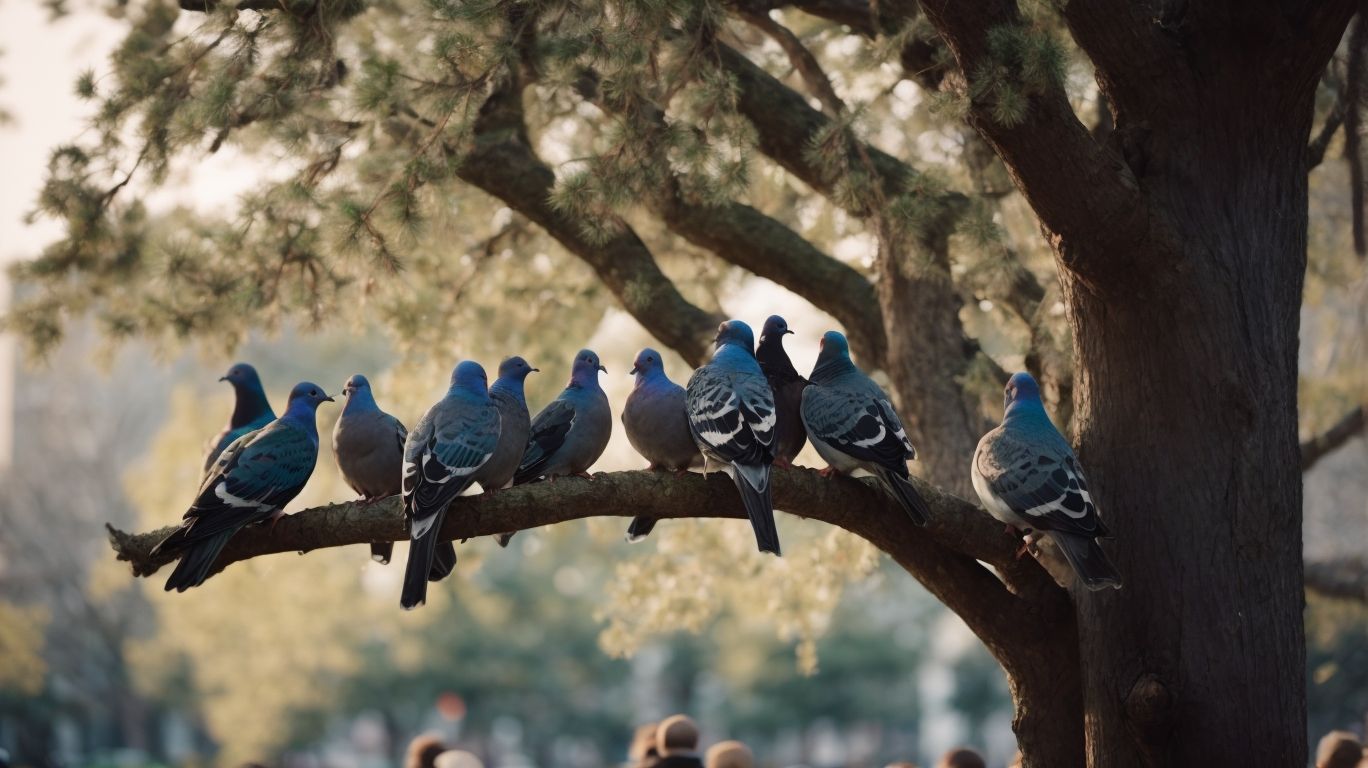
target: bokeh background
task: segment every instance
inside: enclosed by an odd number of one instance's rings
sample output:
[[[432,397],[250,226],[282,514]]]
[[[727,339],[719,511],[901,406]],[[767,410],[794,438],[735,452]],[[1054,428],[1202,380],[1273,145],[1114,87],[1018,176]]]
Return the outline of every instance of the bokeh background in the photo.
[[[430,729],[502,766],[599,766],[621,762],[634,724],[683,710],[699,719],[706,741],[741,738],[769,765],[877,766],[893,760],[926,760],[955,744],[970,743],[1002,765],[1013,751],[1010,704],[1001,671],[958,620],[866,543],[827,526],[781,517],[788,556],[778,561],[754,554],[744,521],[668,522],[646,544],[625,546],[620,519],[591,520],[523,534],[504,552],[487,539],[463,545],[456,577],[437,585],[425,610],[403,614],[395,608],[401,565],[378,566],[358,547],[264,558],[235,566],[190,594],[165,595],[158,579],[136,582],[109,552],[103,525],[142,530],[175,522],[194,493],[203,443],[227,420],[232,392],[216,378],[238,358],[256,364],[276,405],[300,378],[338,389],[351,372],[370,375],[381,404],[410,425],[445,388],[446,371],[458,356],[476,356],[492,367],[503,354],[522,353],[544,372],[529,379],[529,400],[536,409],[562,386],[575,349],[592,346],[606,362],[605,386],[616,409],[629,391],[631,356],[651,338],[596,285],[588,270],[537,234],[508,230],[511,213],[483,197],[453,201],[451,220],[438,225],[466,255],[446,283],[424,282],[424,265],[408,270],[409,302],[365,304],[325,325],[287,317],[268,330],[191,342],[163,339],[112,341],[76,317],[65,339],[39,361],[8,336],[0,342],[0,745],[21,765],[101,766],[266,764],[379,768],[396,764],[408,739]],[[91,109],[72,89],[82,72],[100,73],[122,30],[100,6],[0,0],[0,158],[0,258],[12,262],[34,256],[60,232],[51,219],[30,219],[52,145],[80,134]],[[1361,340],[1340,332],[1361,310],[1347,238],[1347,186],[1342,165],[1328,161],[1312,175],[1312,265],[1303,320],[1304,411],[1325,423],[1363,381]],[[1333,727],[1365,726],[1368,699],[1368,613],[1361,604],[1308,598],[1312,738]],[[1368,447],[1361,436],[1319,463],[1306,477],[1307,557],[1357,554],[1368,540]],[[785,314],[798,333],[789,347],[800,371],[811,368],[817,335],[835,322],[763,279],[746,278],[681,247],[664,266],[692,276],[685,289],[756,325],[770,312]],[[229,214],[271,161],[231,147],[171,171],[171,183],[148,199],[163,228]],[[293,508],[352,497],[335,470],[325,439],[316,474]],[[810,221],[840,259],[868,263],[873,241],[835,221]],[[935,123],[906,136],[880,136],[892,149],[916,148],[929,163],[953,154]],[[1013,339],[994,337],[994,307],[988,302],[964,310],[978,338],[1006,349]],[[619,430],[598,469],[641,467]],[[916,98],[899,87],[881,96],[880,108],[896,113]],[[459,308],[452,318],[427,316],[422,302]],[[1020,203],[1007,202],[1019,230],[1032,227]],[[684,363],[667,353],[668,370],[677,381],[688,377]],[[323,408],[319,431],[329,432],[338,409]],[[1047,253],[1025,253],[1048,271]],[[809,448],[798,464],[818,465]]]

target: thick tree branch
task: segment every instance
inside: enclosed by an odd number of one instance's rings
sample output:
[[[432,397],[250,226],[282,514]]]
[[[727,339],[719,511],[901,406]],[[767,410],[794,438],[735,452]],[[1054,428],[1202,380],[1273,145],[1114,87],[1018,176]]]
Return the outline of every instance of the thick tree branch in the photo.
[[[1329,560],[1308,562],[1305,567],[1305,588],[1310,592],[1326,597],[1345,599],[1368,603],[1368,560],[1361,556],[1338,558]]]
[[[1302,443],[1300,447],[1302,472],[1308,471],[1321,459],[1354,437],[1363,433],[1365,429],[1365,406],[1360,405],[1351,410],[1327,430],[1312,437]]]
[[[1345,119],[1343,94],[1341,94],[1327,114],[1321,128],[1315,137],[1309,142],[1307,150],[1307,171],[1313,170],[1323,161],[1330,143],[1343,124]]]
[[[1138,277],[1158,268],[1154,263],[1118,263],[1119,254],[1167,252],[1171,249],[1137,247],[1137,243],[1152,242],[1158,237],[1137,181],[1119,154],[1097,143],[1072,110],[1061,83],[1054,83],[1031,96],[1020,122],[1011,123],[997,119],[987,95],[971,98],[969,120],[1003,160],[1020,189],[1039,216],[1064,265],[1092,285],[1100,285],[1105,274]],[[1001,76],[1012,65],[999,59],[990,42],[990,33],[1000,30],[1024,30],[1024,23],[1013,0],[928,0],[922,3],[923,11],[952,51],[973,93],[981,78]],[[1098,221],[1109,222],[1107,227],[1095,226]],[[1005,76],[1014,77],[1021,73],[1008,71]],[[1066,177],[1075,183],[1057,183]]]
[[[925,530],[913,526],[904,512],[872,484],[849,479],[829,480],[810,469],[775,469],[774,494],[775,508],[841,527],[865,539],[893,557],[957,613],[993,648],[1001,649],[1031,628],[1016,623],[1028,610],[978,560],[1011,568],[1020,566],[1014,556],[1016,541],[975,505],[915,480],[933,510],[933,522]],[[569,477],[456,500],[440,533],[443,540],[457,540],[545,526],[590,517],[648,515],[661,519],[746,517],[732,482],[718,472],[709,477],[692,473],[682,477],[643,470],[597,474],[592,481]],[[349,502],[308,509],[283,518],[273,530],[261,525],[241,531],[224,550],[215,569],[260,556],[408,538],[398,497],[371,505]],[[110,528],[110,539],[119,559],[130,563],[136,576],[150,576],[173,559],[150,554],[153,547],[174,529],[169,527],[135,535]],[[656,535],[671,535],[666,525]]]
[[[772,19],[766,12],[746,12],[741,15],[749,23],[766,34],[780,46],[812,95],[822,104],[825,112],[832,117],[843,114],[846,110],[845,104],[836,93],[829,78],[815,57],[792,31]]]
[[[860,272],[830,256],[783,223],[750,206],[735,201],[715,205],[687,198],[675,177],[671,177],[663,189],[646,201],[672,231],[724,260],[783,286],[839,320],[861,353],[881,366],[886,354],[886,338],[872,282]],[[640,109],[647,113],[642,117],[664,130],[666,117],[659,107],[650,103],[625,104],[605,97],[596,72],[585,71],[575,85],[580,95],[606,112],[631,119],[629,113]]]

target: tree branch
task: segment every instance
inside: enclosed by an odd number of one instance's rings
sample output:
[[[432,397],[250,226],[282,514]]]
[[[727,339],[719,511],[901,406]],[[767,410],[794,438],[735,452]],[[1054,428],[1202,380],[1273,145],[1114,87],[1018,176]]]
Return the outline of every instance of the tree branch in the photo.
[[[1323,161],[1329,145],[1335,135],[1343,124],[1345,118],[1343,94],[1340,94],[1327,114],[1320,130],[1312,141],[1308,144],[1307,153],[1307,168],[1308,172],[1316,167]]]
[[[1360,556],[1309,562],[1305,564],[1305,587],[1307,591],[1326,597],[1345,599],[1368,603],[1368,561]]]
[[[627,310],[656,338],[682,355],[691,365],[699,365],[706,359],[716,327],[724,318],[691,304],[660,269],[646,245],[624,221],[617,233],[604,243],[590,242],[575,219],[551,206],[550,198],[555,182],[554,172],[535,155],[527,138],[521,103],[521,86],[516,82],[506,82],[497,87],[483,106],[475,127],[474,143],[464,155],[457,173],[462,179],[501,200],[546,230],[550,235],[595,270],[597,275]]]
[[[789,58],[790,62],[814,97],[818,99],[827,113],[833,117],[843,114],[846,110],[845,104],[836,93],[829,78],[815,57],[792,31],[775,21],[766,12],[743,12],[742,17],[750,24],[763,32],[776,42]]]
[[[968,122],[989,142],[1011,171],[1012,177],[1045,226],[1063,265],[1094,286],[1104,283],[1105,273],[1137,278],[1158,270],[1152,259],[1143,263],[1116,262],[1121,254],[1173,252],[1169,249],[1135,247],[1158,236],[1137,181],[1119,154],[1096,142],[1072,110],[1062,84],[1056,82],[1027,97],[1030,101],[1018,123],[998,120],[987,95],[971,97]],[[984,77],[1000,77],[1007,62],[998,61],[990,43],[990,33],[1008,29],[1026,30],[1015,2],[1011,0],[927,0],[921,4],[924,13],[949,46],[972,92]],[[1075,184],[1058,184],[1060,178],[1074,178]],[[1108,221],[1107,227],[1096,227],[1098,221]]]
[[[1365,428],[1365,406],[1361,405],[1351,410],[1327,430],[1308,439],[1300,445],[1302,471],[1306,472],[1325,456],[1338,448],[1352,438],[1364,432]]]
[[[1029,628],[1014,624],[1023,614],[1021,603],[976,559],[1006,568],[1020,567],[1014,556],[1016,542],[980,508],[914,479],[933,512],[932,522],[925,530],[914,527],[905,513],[872,483],[849,479],[829,480],[808,468],[774,470],[774,506],[801,517],[823,521],[854,533],[890,555],[965,620],[992,647],[1003,647]],[[708,477],[693,472],[684,476],[641,470],[596,474],[592,481],[569,477],[456,500],[445,520],[441,540],[456,540],[541,527],[589,517],[648,515],[661,519],[692,518],[746,518],[732,482],[718,472]],[[398,496],[375,504],[348,502],[307,509],[283,518],[273,530],[260,525],[240,531],[228,544],[215,566],[216,571],[236,562],[272,554],[408,539]],[[135,576],[151,576],[174,558],[152,554],[153,547],[173,530],[172,526],[135,535],[109,527],[109,538],[119,560],[129,562]],[[668,528],[657,535],[670,535]]]
[[[688,199],[673,175],[664,189],[646,201],[672,231],[726,261],[779,284],[832,315],[843,325],[861,353],[881,365],[886,354],[886,339],[873,285],[862,273],[825,253],[783,223],[750,206],[736,202],[714,205]],[[633,110],[645,111],[644,118],[663,130],[667,116],[656,104],[625,104],[605,97],[596,72],[584,71],[575,84],[580,95],[604,111],[628,119]]]

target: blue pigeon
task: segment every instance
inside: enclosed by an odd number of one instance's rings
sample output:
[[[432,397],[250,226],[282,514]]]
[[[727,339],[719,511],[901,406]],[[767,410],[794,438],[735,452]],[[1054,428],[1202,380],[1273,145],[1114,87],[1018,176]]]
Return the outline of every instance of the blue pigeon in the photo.
[[[359,373],[348,378],[343,389],[346,400],[333,431],[332,442],[334,457],[344,480],[367,504],[401,493],[402,462],[407,430],[397,418],[378,408],[367,378]],[[393,542],[371,542],[372,559],[386,565],[392,556]]]
[[[661,355],[653,349],[646,348],[637,353],[630,373],[635,376],[634,387],[625,404],[621,417],[629,442],[649,463],[650,470],[684,472],[689,468],[702,463],[702,456],[690,432],[686,408],[686,390],[669,379],[665,372]],[[654,518],[638,516],[633,518],[626,537],[629,542],[640,541],[648,535],[656,523]]]
[[[402,480],[405,515],[409,518],[412,542],[402,588],[401,605],[405,610],[424,605],[428,581],[443,578],[455,564],[455,551],[450,542],[443,542],[439,552],[438,539],[446,511],[451,502],[474,483],[483,480],[480,470],[487,465],[497,445],[500,429],[500,418],[497,406],[489,396],[485,369],[474,361],[462,361],[454,368],[446,395],[430,408],[410,433],[405,444]]]
[[[829,331],[822,336],[820,352],[801,402],[801,414],[810,440],[821,457],[831,465],[821,474],[830,475],[862,470],[873,474],[882,488],[899,503],[916,525],[926,525],[930,515],[928,506],[909,481],[907,461],[915,458],[915,451],[887,394],[851,362],[847,339],[839,332]]]
[[[772,315],[765,321],[756,352],[756,358],[774,394],[776,410],[776,451],[775,464],[782,467],[791,466],[793,460],[802,449],[807,437],[801,414],[802,393],[810,383],[797,372],[783,346],[783,336],[793,333],[782,316]]]
[[[236,363],[219,380],[228,382],[233,386],[235,395],[235,406],[227,425],[214,439],[205,458],[202,472],[208,473],[223,450],[241,436],[265,426],[277,418],[270,405],[257,372],[253,366],[245,363]]]
[[[570,475],[588,476],[587,471],[602,454],[611,436],[612,422],[609,402],[599,382],[598,373],[606,371],[597,354],[584,348],[576,354],[570,379],[563,391],[532,420],[529,440],[513,479],[514,486],[539,479]],[[500,536],[500,544],[506,547],[513,533]]]
[[[224,450],[202,483],[197,497],[185,515],[182,525],[154,548],[152,553],[180,553],[180,559],[164,588],[181,592],[204,583],[222,549],[236,532],[251,524],[280,518],[282,508],[303,489],[315,467],[319,443],[315,412],[320,403],[334,401],[316,385],[305,381],[292,389],[284,416],[238,438]]]
[[[774,459],[776,418],[773,394],[754,355],[754,336],[750,327],[740,320],[728,320],[719,326],[712,360],[692,374],[687,386],[686,404],[691,434],[705,458],[705,473],[710,462],[716,462],[730,476],[737,487],[752,525],[760,551],[781,555],[780,544],[773,514],[770,475]]]
[[[1121,577],[1095,539],[1110,536],[1092,501],[1083,472],[1071,447],[1050,421],[1040,400],[1038,384],[1028,373],[1018,372],[1009,379],[1004,393],[1005,413],[1001,425],[985,435],[978,444],[971,471],[974,488],[988,512],[1012,528],[1026,532],[1026,546],[1035,542],[1039,533],[1055,544],[1087,589],[1121,588]]]

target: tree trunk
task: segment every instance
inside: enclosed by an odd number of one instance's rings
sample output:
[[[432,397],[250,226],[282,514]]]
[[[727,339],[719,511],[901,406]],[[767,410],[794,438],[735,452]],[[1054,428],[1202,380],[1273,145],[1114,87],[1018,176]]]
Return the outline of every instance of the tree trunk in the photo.
[[[1169,98],[1163,120],[1128,121],[1125,96],[1115,100],[1123,151],[1155,216],[1170,232],[1168,253],[1106,254],[1120,262],[1151,266],[1108,282],[1084,279],[1062,270],[1077,352],[1076,423],[1082,459],[1115,542],[1106,546],[1125,578],[1125,588],[1077,596],[1090,766],[1304,765],[1306,760],[1301,497],[1296,411],[1299,308],[1306,260],[1308,203],[1304,153],[1311,123],[1314,82],[1291,75],[1277,86],[1248,74],[1278,52],[1252,43],[1244,56],[1209,51],[1188,66],[1203,73],[1181,84]]]

